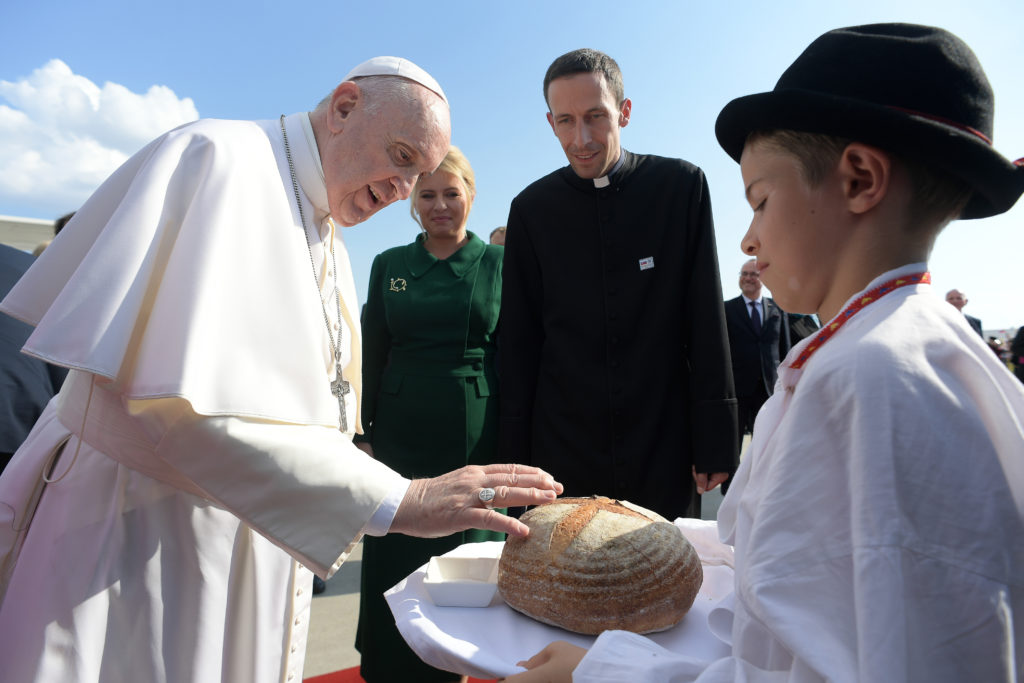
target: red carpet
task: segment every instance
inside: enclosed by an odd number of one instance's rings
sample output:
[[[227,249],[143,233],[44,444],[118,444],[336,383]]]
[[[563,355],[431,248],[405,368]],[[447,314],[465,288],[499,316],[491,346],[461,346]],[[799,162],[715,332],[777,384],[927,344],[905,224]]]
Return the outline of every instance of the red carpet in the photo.
[[[365,683],[359,674],[358,666],[348,669],[332,673],[304,679],[304,683]],[[478,679],[470,677],[468,683],[496,683],[492,680]]]

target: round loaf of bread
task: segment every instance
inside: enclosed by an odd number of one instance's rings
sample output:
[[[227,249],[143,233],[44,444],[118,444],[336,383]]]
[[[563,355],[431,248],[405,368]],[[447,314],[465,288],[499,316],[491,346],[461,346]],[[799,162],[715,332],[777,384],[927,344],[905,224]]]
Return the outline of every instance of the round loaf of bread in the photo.
[[[605,630],[618,629],[644,633],[668,629],[678,623],[691,607],[704,579],[698,554],[676,526],[651,511],[627,503],[597,496],[589,498],[565,498],[530,509],[519,519],[530,527],[529,537],[510,537],[506,542],[499,562],[498,589],[508,606],[542,622],[585,634],[598,634]]]

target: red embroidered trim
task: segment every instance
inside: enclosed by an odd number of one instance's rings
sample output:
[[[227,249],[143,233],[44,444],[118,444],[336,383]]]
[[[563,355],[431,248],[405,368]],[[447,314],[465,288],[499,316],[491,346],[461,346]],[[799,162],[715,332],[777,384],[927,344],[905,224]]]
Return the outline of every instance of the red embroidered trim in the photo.
[[[890,105],[889,108],[906,113],[911,115],[920,117],[954,127],[960,130],[973,134],[981,139],[990,146],[993,144],[990,138],[983,133],[971,127],[946,118],[914,110]]]
[[[848,306],[825,327],[818,332],[801,354],[790,366],[795,369],[801,368],[814,353],[822,346],[851,318],[862,309],[884,296],[901,287],[923,283],[931,284],[930,272],[920,272],[888,281],[867,292]]]

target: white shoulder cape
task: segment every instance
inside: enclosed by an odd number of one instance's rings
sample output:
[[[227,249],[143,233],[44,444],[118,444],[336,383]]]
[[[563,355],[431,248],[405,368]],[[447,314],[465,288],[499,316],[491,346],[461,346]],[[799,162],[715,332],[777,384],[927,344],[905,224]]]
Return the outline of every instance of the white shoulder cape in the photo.
[[[293,423],[338,426],[338,405],[330,391],[324,363],[326,340],[321,304],[294,198],[278,122],[200,121],[170,131],[135,154],[102,185],[5,299],[0,309],[37,327],[23,350],[44,360],[108,377],[123,396],[134,399],[181,396],[200,414],[245,416]],[[315,163],[296,121],[299,114],[287,119],[296,165]],[[339,278],[347,311],[358,310],[346,254],[339,238],[343,276]],[[345,374],[358,381],[358,351],[355,367]],[[312,219],[312,204],[305,204],[307,220]]]

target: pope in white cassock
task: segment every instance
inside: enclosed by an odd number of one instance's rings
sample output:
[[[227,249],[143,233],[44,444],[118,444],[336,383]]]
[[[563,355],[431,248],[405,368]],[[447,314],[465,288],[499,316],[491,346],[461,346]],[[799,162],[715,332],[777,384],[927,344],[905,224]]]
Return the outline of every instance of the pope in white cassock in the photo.
[[[350,442],[359,425],[360,366],[358,308],[347,253],[336,225],[351,226],[410,193],[415,177],[435,170],[450,146],[449,103],[434,78],[407,60],[384,56],[361,64],[313,111],[261,122],[202,120],[173,130],[146,146],[107,180],[7,297],[0,310],[37,327],[24,351],[72,370],[62,392],[52,401],[0,480],[0,681],[170,681],[299,681],[302,674],[313,575],[333,575],[362,534],[444,535],[472,527],[526,535],[526,526],[489,508],[550,501],[562,487],[538,469],[509,465],[464,468],[435,479],[408,481],[363,453]]]

